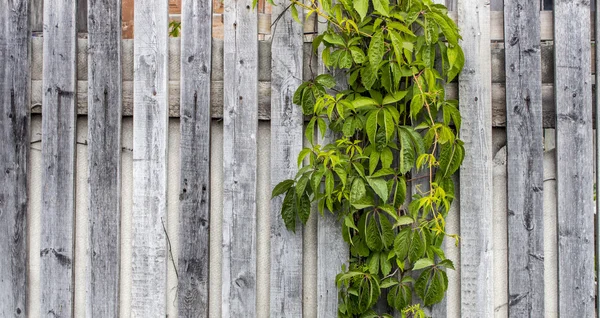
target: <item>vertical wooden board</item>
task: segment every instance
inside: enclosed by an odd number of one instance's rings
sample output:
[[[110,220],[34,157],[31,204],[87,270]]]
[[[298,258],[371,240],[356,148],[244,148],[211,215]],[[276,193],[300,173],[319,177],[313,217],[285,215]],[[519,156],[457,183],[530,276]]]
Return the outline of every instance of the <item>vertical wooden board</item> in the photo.
[[[348,260],[350,256],[348,244],[343,240],[341,224],[338,220],[337,215],[325,209],[323,216],[318,215],[317,230],[317,318],[333,318],[337,317],[338,307],[338,291],[335,282],[336,275],[341,272],[341,268],[343,264],[348,264]],[[331,73],[337,81],[336,89],[341,90],[346,89],[346,75],[344,71],[340,70],[328,70],[323,63],[322,59],[318,58],[318,74]],[[324,138],[320,138],[320,133],[318,140],[319,144],[323,145],[331,142],[336,138],[329,131]],[[327,30],[327,22],[320,19],[318,21],[318,32],[322,33]],[[320,45],[318,57],[322,56],[323,46]]]
[[[222,284],[222,317],[237,317],[246,316],[251,317],[256,315],[256,210],[257,159],[258,93],[258,65],[257,12],[251,8],[251,2],[240,0],[225,0],[224,5],[224,86],[228,89],[224,90],[223,134],[224,138],[223,183],[223,243]]]
[[[595,162],[595,178],[596,190],[600,184],[600,100],[598,92],[596,88],[595,101],[595,119],[596,127],[595,131],[596,135]],[[596,199],[596,234],[596,257],[600,257],[600,217],[598,217],[600,209],[600,200]],[[600,45],[595,45],[595,83],[600,83]],[[595,43],[600,43],[600,10],[595,10]],[[596,302],[596,313],[600,315],[600,284],[596,283],[596,294],[598,298]],[[596,273],[600,273],[600,262],[596,262]]]
[[[590,9],[588,0],[558,0],[554,2],[555,75],[557,176],[558,210],[558,263],[559,315],[563,317],[591,317],[595,316],[594,259],[593,163],[592,114],[591,86],[589,72],[591,60],[590,53]]]
[[[543,204],[543,142],[541,74],[540,25],[540,13],[539,3],[535,1],[506,1],[504,8],[504,22],[505,34],[508,40],[505,45],[507,133],[508,207],[508,285],[509,298],[508,311],[510,317],[531,317],[544,315],[544,299]]]
[[[178,280],[178,312],[181,317],[208,317],[209,243],[210,193],[210,94],[211,54],[211,35],[212,1],[184,0],[182,8],[181,51],[181,86],[180,129],[181,133],[180,150],[180,197]]]
[[[462,32],[461,45],[464,51],[465,59],[464,68],[459,77],[459,100],[463,123],[460,134],[465,143],[465,157],[460,172],[460,192],[463,199],[460,203],[461,269],[461,313],[463,317],[492,317],[494,313],[493,303],[492,254],[492,195],[491,86],[490,13],[489,0],[457,0],[458,25]]]
[[[75,171],[76,95],[76,0],[46,0],[44,7],[43,105],[42,128],[42,159],[44,168],[42,174],[42,198],[40,262],[41,313],[71,317],[73,306],[73,238],[75,199],[74,177]]]
[[[296,157],[303,148],[303,116],[300,108],[292,103],[293,94],[301,82],[303,71],[303,25],[293,20],[290,14],[284,12],[289,1],[279,0],[273,8],[274,17],[282,14],[279,20],[272,26],[271,69],[271,189],[284,179],[293,179],[298,169]],[[270,317],[302,317],[303,283],[302,267],[303,235],[302,226],[298,219],[295,233],[287,230],[281,217],[281,211],[283,196],[271,200],[271,261],[270,284]]]
[[[29,138],[30,130],[29,107],[29,87],[30,73],[28,4],[27,0],[14,1],[0,0],[0,7],[6,8],[0,11],[0,48],[0,144],[4,145],[0,150],[0,221],[0,252],[3,256],[0,261],[0,317],[25,317],[29,315],[26,307],[27,299],[27,229],[28,183]]]
[[[87,315],[91,317],[116,317],[119,313],[120,234],[121,200],[121,129],[122,87],[121,64],[121,2],[117,0],[106,0],[104,1],[89,1],[89,14],[87,18],[89,27],[88,42],[88,139],[89,177],[88,181],[89,241],[89,262],[87,287]]]
[[[132,317],[164,317],[166,313],[166,285],[167,255],[165,230],[166,226],[167,168],[168,100],[168,2],[159,0],[141,0],[136,2],[134,16],[134,88],[133,159],[133,177],[132,246],[133,250],[132,261],[132,304],[131,311]]]

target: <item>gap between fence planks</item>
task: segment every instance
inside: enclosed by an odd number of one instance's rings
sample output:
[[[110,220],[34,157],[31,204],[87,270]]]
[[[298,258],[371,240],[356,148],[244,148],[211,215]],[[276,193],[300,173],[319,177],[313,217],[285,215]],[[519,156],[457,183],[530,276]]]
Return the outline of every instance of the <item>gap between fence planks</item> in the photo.
[[[222,317],[251,317],[256,315],[256,228],[257,146],[258,106],[258,61],[257,12],[251,8],[250,2],[241,0],[225,0],[224,27],[224,99],[223,133],[224,139],[223,148],[224,153],[223,168],[224,175],[223,186],[223,227],[222,298]]]
[[[458,12],[458,27],[463,31],[461,44],[465,55],[465,65],[459,77],[459,87],[461,111],[464,123],[470,123],[461,127],[460,135],[465,144],[465,156],[462,166],[469,169],[460,169],[460,191],[462,199],[460,204],[461,266],[461,312],[464,317],[492,317],[494,313],[492,272],[493,266],[492,233],[492,121],[491,106],[492,100],[489,21],[490,17],[489,0],[459,0],[457,4]]]
[[[89,69],[88,94],[88,152],[89,162],[88,169],[89,177],[88,181],[89,237],[89,258],[86,305],[88,314],[95,317],[116,317],[119,313],[120,238],[121,158],[122,80],[121,71],[121,3],[117,0],[90,1],[88,20],[89,30],[88,65]]]
[[[544,252],[543,237],[544,233],[543,214],[543,141],[542,114],[541,57],[539,19],[539,2],[522,1],[509,1],[504,5],[505,33],[511,39],[505,44],[506,62],[507,137],[508,201],[508,286],[509,298],[508,309],[509,317],[544,317]]]
[[[166,31],[168,26],[168,2],[160,0],[138,0],[134,16],[135,31],[134,50],[134,101],[135,105],[133,127],[133,200],[132,223],[132,298],[131,316],[136,317],[164,317],[166,313],[166,300],[165,295],[167,275],[166,221],[167,177],[168,107],[168,36]]]
[[[303,68],[303,26],[292,19],[291,15],[283,14],[279,20],[272,28],[272,38],[271,111],[271,188],[275,187],[281,181],[294,178],[298,170],[295,158],[303,148],[303,116],[300,108],[292,103],[293,95],[295,91],[301,83]],[[283,196],[271,200],[271,253],[270,290],[270,317],[303,317],[303,225],[298,219],[296,225],[295,232],[288,231],[281,217],[281,211]],[[279,0],[276,6],[272,8],[275,16],[285,11],[288,0]]]
[[[42,118],[42,194],[41,235],[40,267],[41,313],[67,317],[72,316],[73,304],[73,279],[74,243],[73,238],[75,203],[75,181],[76,101],[76,36],[75,21],[77,5],[75,0],[46,0],[44,8],[44,45],[43,102],[45,106]]]
[[[181,133],[180,150],[181,167],[179,200],[180,204],[179,230],[178,291],[179,317],[208,317],[209,292],[208,285],[209,274],[210,178],[210,108],[211,22],[212,2],[199,0],[183,0],[182,6],[181,43],[181,77],[184,87],[181,91],[180,128]]]
[[[592,115],[591,83],[586,75],[590,65],[590,41],[587,35],[590,31],[590,14],[589,1],[585,0],[555,0],[555,53],[556,59],[555,68],[557,76],[555,80],[556,94],[556,128],[558,215],[558,262],[559,316],[564,317],[595,317],[594,256],[593,165]]]
[[[0,0],[0,7],[6,8],[0,11],[0,21],[10,21],[6,23],[0,23],[0,142],[3,146],[0,150],[0,227],[0,283],[0,317],[26,317],[30,314],[27,307],[28,281],[27,275],[28,237],[27,228],[29,141],[30,130],[29,105],[29,91],[30,73],[28,0],[12,1]]]

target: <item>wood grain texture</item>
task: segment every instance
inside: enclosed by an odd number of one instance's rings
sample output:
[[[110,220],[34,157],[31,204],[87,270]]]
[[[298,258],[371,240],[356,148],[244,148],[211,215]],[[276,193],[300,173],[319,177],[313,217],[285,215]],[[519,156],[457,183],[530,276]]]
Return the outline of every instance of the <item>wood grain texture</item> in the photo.
[[[132,257],[132,302],[131,313],[132,317],[164,317],[166,313],[166,278],[167,272],[166,223],[167,174],[168,94],[168,2],[159,0],[137,0],[134,16],[135,29],[134,34],[134,106],[133,139],[133,166]]]
[[[252,317],[256,315],[256,199],[257,177],[258,69],[257,12],[251,8],[250,2],[241,0],[225,0],[224,5],[224,84],[223,149],[224,153],[223,168],[224,175],[223,194],[223,243],[222,284],[222,317]]]
[[[559,316],[564,317],[591,317],[595,316],[594,253],[593,165],[592,161],[593,155],[591,82],[587,75],[590,67],[590,43],[589,39],[590,27],[590,9],[588,0],[558,0],[554,2],[555,8],[555,60],[556,124],[558,231],[558,264]]]
[[[303,26],[292,19],[291,14],[282,14],[280,20],[272,26],[271,103],[271,188],[275,187],[281,181],[294,178],[298,170],[296,157],[303,148],[303,116],[300,108],[292,103],[293,94],[301,83],[303,68]],[[270,317],[303,317],[303,270],[303,228],[301,223],[298,219],[295,233],[287,230],[281,216],[281,208],[283,200],[283,195],[271,200],[271,260],[270,283]],[[278,15],[282,13],[288,4],[288,0],[279,0],[273,8],[273,14]]]
[[[460,172],[460,192],[463,199],[460,203],[461,270],[461,316],[466,317],[492,317],[494,313],[493,303],[492,254],[492,136],[491,132],[492,122],[491,105],[492,99],[490,53],[490,13],[489,2],[484,0],[457,0],[458,24],[463,39],[461,43],[465,56],[465,65],[459,77],[459,100],[463,123],[460,134],[465,143],[465,157]]]
[[[600,129],[595,129],[596,138],[595,151],[596,164],[595,169],[596,169],[595,178],[596,188],[600,183]],[[596,216],[596,243],[596,255],[600,255],[600,217]],[[600,43],[597,35],[600,34],[600,23],[600,10],[596,9],[595,12],[595,21],[598,21],[595,25],[596,43]],[[600,99],[597,97],[594,101],[595,118],[596,128],[600,120]],[[600,64],[596,59],[595,68],[595,83],[600,83]],[[594,47],[595,57],[600,56],[600,45],[595,45]],[[596,313],[600,313],[600,301],[596,301]],[[600,200],[596,199],[596,211],[600,211]],[[596,262],[596,272],[600,274],[600,262]],[[600,295],[600,284],[596,284],[596,295]],[[598,94],[597,92],[594,96]]]
[[[30,64],[29,39],[28,0],[0,0],[0,7],[6,8],[0,11],[0,27],[0,144],[4,145],[0,150],[0,256],[0,292],[0,317],[28,317],[27,307],[28,281],[27,275],[28,261],[27,237],[28,187],[29,143],[30,134],[29,101]]]
[[[91,317],[117,317],[119,312],[120,239],[121,195],[121,122],[122,112],[121,41],[121,3],[117,0],[89,0],[89,14],[87,18],[89,27],[88,42],[88,67],[89,71],[88,86],[88,148],[89,168],[88,191],[90,261],[88,269],[87,315]]]
[[[509,295],[508,312],[510,317],[544,317],[544,262],[543,237],[544,233],[543,218],[543,145],[542,110],[541,57],[539,19],[539,2],[521,1],[507,1],[504,6],[505,32],[509,40],[505,43],[506,69],[507,152],[508,187],[508,291]]]
[[[336,275],[341,272],[343,264],[348,264],[348,260],[350,256],[348,244],[343,240],[341,224],[335,212],[329,211],[326,208],[323,216],[318,215],[317,226],[317,318],[333,318],[337,317],[338,307],[338,291],[335,282]],[[346,75],[344,71],[335,69],[328,70],[323,63],[322,59],[318,59],[318,74],[329,73],[333,75],[337,83],[335,89],[341,91],[347,88]],[[323,139],[318,133],[318,143],[322,145],[332,142],[336,138],[329,129]],[[319,33],[323,33],[327,28],[327,23],[319,18],[318,25],[318,29]],[[319,52],[318,57],[322,56],[323,46],[319,46]]]
[[[209,296],[208,282],[209,276],[210,162],[210,85],[211,63],[211,32],[212,2],[200,0],[183,0],[182,5],[181,55],[181,82],[184,87],[181,91],[180,126],[181,135],[180,148],[181,171],[180,178],[180,195],[178,281],[178,308],[180,317],[207,317]]]
[[[41,297],[40,310],[43,315],[52,315],[60,317],[71,317],[73,308],[73,259],[74,243],[73,239],[75,202],[75,179],[76,89],[76,0],[46,0],[44,7],[44,46],[43,101],[44,107],[42,119],[42,207],[41,222],[40,281]]]

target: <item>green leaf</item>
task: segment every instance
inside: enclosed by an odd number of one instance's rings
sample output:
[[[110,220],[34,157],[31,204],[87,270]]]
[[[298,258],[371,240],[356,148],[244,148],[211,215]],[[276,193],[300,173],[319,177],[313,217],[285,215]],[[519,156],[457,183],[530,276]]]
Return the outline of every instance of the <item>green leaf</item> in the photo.
[[[384,126],[385,130],[386,142],[389,142],[392,137],[394,134],[396,125],[395,124],[393,120],[393,118],[389,111],[385,108],[383,113],[384,121]]]
[[[350,51],[355,63],[360,64],[364,63],[366,61],[366,57],[363,51],[357,46],[352,46],[351,48],[350,46]]]
[[[302,104],[302,97],[304,89],[309,85],[309,82],[304,82],[298,87],[294,94],[293,99],[293,103],[299,106],[303,105]]]
[[[458,45],[458,33],[455,27],[450,26],[444,18],[434,11],[425,14],[427,18],[431,18],[438,25],[445,37],[448,42],[453,45]]]
[[[298,157],[297,164],[299,168],[301,166],[303,161],[307,155],[309,155],[312,151],[312,149],[308,148],[303,148],[299,154]]]
[[[298,11],[295,5],[291,5],[291,13],[294,20],[298,23],[302,24],[301,20],[300,20],[298,15]],[[256,2],[258,0],[253,0],[253,2]]]
[[[370,255],[368,262],[369,270],[370,273],[374,275],[378,275],[379,273],[379,267],[380,253],[377,252]]]
[[[327,196],[331,196],[332,192],[333,194],[334,186],[334,177],[332,172],[330,171],[332,170],[327,170],[325,176],[325,188]]]
[[[442,266],[446,268],[451,268],[449,269],[455,270],[455,269],[454,265],[452,261],[448,259],[443,259],[438,265],[438,266]]]
[[[318,193],[320,192],[320,185],[324,174],[324,170],[320,169],[320,170],[313,172],[312,176],[311,177],[311,185],[313,192]]]
[[[376,194],[381,198],[383,202],[386,202],[388,198],[388,191],[387,184],[385,180],[380,178],[375,178],[367,177],[367,181],[368,183]]]
[[[423,231],[417,228],[412,236],[412,239],[408,253],[408,258],[410,262],[414,262],[419,259],[423,256],[426,250],[426,239],[423,235]]]
[[[400,176],[397,180],[395,192],[394,202],[394,206],[398,208],[404,203],[406,196],[406,182],[404,176]]]
[[[296,194],[299,198],[300,197],[304,194],[306,186],[307,186],[309,179],[308,175],[303,175],[298,181],[296,185]]]
[[[321,138],[324,138],[327,129],[327,125],[324,119],[320,117],[317,118],[317,122],[319,129]]]
[[[298,208],[298,215],[300,219],[303,224],[306,224],[310,216],[311,210],[311,204],[309,196],[305,194],[301,197],[300,202],[300,204]]]
[[[435,265],[433,261],[431,259],[427,258],[422,258],[418,260],[417,260],[414,265],[412,270],[418,270]]]
[[[305,130],[305,136],[308,141],[312,144],[314,144],[314,128],[316,121],[317,116],[313,116],[307,125],[307,126]]]
[[[391,272],[392,268],[391,262],[389,260],[387,256],[387,253],[382,252],[380,255],[380,261],[379,261],[382,274],[386,276]]]
[[[336,83],[334,78],[332,75],[328,74],[321,74],[315,78],[315,82],[316,82],[326,87],[331,89],[331,88],[335,87]]]
[[[383,248],[383,244],[382,239],[380,235],[379,230],[374,218],[368,218],[366,228],[366,237],[365,235],[367,246],[373,251],[379,251]]]
[[[357,202],[365,196],[366,192],[364,181],[360,178],[355,178],[352,184],[351,190],[350,193],[350,202],[352,203]]]
[[[275,186],[272,192],[272,198],[276,197],[282,194],[287,192],[292,186],[294,184],[294,180],[284,180]]]
[[[406,96],[408,92],[406,91],[398,91],[394,93],[389,95],[386,95],[383,100],[383,105],[386,105],[395,103],[401,100]]]
[[[383,244],[386,249],[393,246],[394,241],[395,237],[391,224],[386,216],[380,213],[379,218],[382,235],[382,240]]]
[[[328,33],[324,35],[323,40],[328,43],[330,44],[337,45],[343,47],[347,46],[344,40],[340,35],[333,33]]]
[[[284,199],[282,206],[281,212],[282,218],[286,227],[290,231],[295,232],[296,226],[296,199],[295,192],[290,189],[287,193]]]
[[[351,215],[347,215],[344,219],[344,224],[349,228],[351,228],[357,231],[359,231],[359,230],[356,226],[353,217]]]
[[[415,163],[416,158],[413,143],[411,138],[408,132],[404,129],[398,129],[398,135],[400,150],[398,161],[398,169],[401,174],[405,174],[412,169]]]
[[[394,228],[396,228],[396,227],[410,224],[414,223],[414,221],[411,217],[407,216],[399,216],[396,223],[394,224]]]
[[[368,11],[369,5],[369,0],[354,0],[353,2],[354,8],[357,12],[359,15],[361,19],[361,22],[365,18]]]
[[[373,6],[376,11],[382,15],[388,17],[390,9],[389,8],[389,0],[373,0]]]
[[[407,227],[402,229],[396,237],[394,243],[394,251],[398,260],[402,261],[407,258],[410,245],[412,241],[413,231]]]
[[[443,270],[433,267],[435,268],[430,268],[423,271],[415,283],[415,290],[418,296],[422,299],[425,306],[430,306],[439,302],[443,299],[445,291],[446,291],[448,282],[446,274]]]
[[[404,310],[408,306],[412,303],[412,292],[410,286],[407,284],[399,284],[392,287],[387,297],[388,304],[393,308],[400,311]]]
[[[382,31],[378,31],[372,36],[370,44],[368,50],[368,55],[370,66],[377,67],[382,60],[385,52],[384,40]]]
[[[372,151],[369,158],[369,174],[372,175],[376,168],[379,162],[380,157],[380,153],[378,151],[374,150],[372,150]]]
[[[382,166],[385,170],[385,168],[389,168],[393,162],[393,154],[390,148],[389,147],[385,147],[382,151],[381,154],[380,158],[381,158]]]
[[[339,64],[338,64],[340,69],[347,69],[352,67],[353,59],[353,57],[350,51],[348,50],[344,50],[340,53],[339,60]]]
[[[378,76],[378,70],[377,65],[373,66],[372,64],[368,64],[361,68],[361,81],[366,89],[368,90],[372,88],[376,81]]]
[[[314,111],[315,99],[312,91],[310,88],[306,88],[303,92],[302,94],[302,98],[301,102],[302,110],[304,115],[310,115],[314,113]]]
[[[379,110],[369,112],[366,123],[366,130],[368,138],[370,143],[373,144],[375,143],[375,137],[377,130],[377,118]]]
[[[459,74],[463,67],[464,63],[464,54],[460,46],[453,46],[448,48],[447,52],[448,56],[449,68],[447,76],[447,82],[451,81]]]

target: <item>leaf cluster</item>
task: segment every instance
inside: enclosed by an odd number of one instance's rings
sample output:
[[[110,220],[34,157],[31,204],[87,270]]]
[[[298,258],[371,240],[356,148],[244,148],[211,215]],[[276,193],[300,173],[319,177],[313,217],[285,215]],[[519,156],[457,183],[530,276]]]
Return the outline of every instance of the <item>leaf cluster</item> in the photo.
[[[429,0],[399,0],[396,4],[385,0],[340,0],[335,4],[330,0],[312,0],[308,3],[291,0],[291,14],[298,20],[298,9],[307,11],[306,17],[316,13],[327,22],[328,29],[313,40],[313,47],[329,70],[342,71],[343,77],[335,77],[327,72],[299,85],[292,100],[309,120],[304,134],[310,145],[302,150],[298,157],[299,170],[295,178],[281,182],[273,189],[273,196],[284,196],[281,214],[287,228],[294,232],[297,222],[307,223],[313,203],[321,214],[333,213],[339,217],[344,240],[350,245],[349,262],[336,277],[339,294],[339,317],[382,317],[372,309],[386,289],[387,303],[406,317],[425,317],[419,304],[430,306],[441,301],[448,286],[446,270],[453,269],[453,262],[446,258],[441,246],[446,236],[458,237],[445,233],[445,220],[454,196],[454,184],[452,178],[464,159],[464,146],[458,135],[462,121],[457,101],[445,99],[444,85],[454,79],[463,67],[464,56],[458,42],[460,38],[457,26],[448,16],[446,8]],[[427,182],[413,191],[407,186],[417,178]]]

